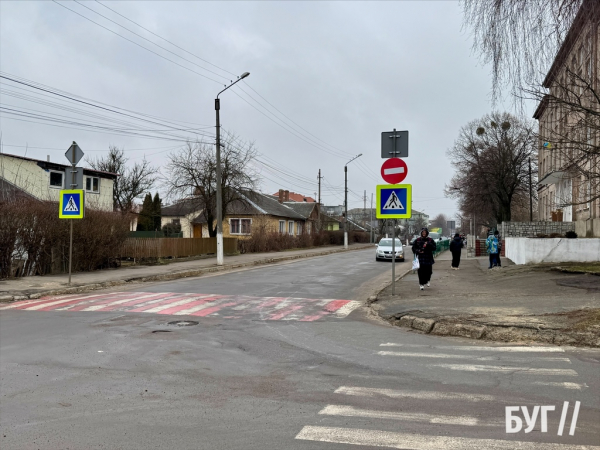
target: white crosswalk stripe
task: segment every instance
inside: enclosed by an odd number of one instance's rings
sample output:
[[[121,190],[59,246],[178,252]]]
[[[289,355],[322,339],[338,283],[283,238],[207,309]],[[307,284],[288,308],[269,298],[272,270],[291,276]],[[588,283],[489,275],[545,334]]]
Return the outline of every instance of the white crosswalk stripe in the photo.
[[[319,411],[319,426],[305,425],[294,438],[303,440],[371,447],[382,447],[419,450],[478,450],[482,449],[491,450],[600,450],[598,446],[551,442],[533,442],[544,435],[522,433],[526,441],[512,440],[517,435],[504,435],[506,420],[503,406],[526,401],[508,398],[503,390],[499,395],[426,390],[393,389],[378,387],[354,386],[340,386],[333,393],[340,395],[339,401],[325,406]],[[402,365],[406,361],[424,364],[431,368],[476,373],[480,378],[486,374],[493,377],[503,374],[533,376],[537,378],[525,383],[569,390],[585,390],[588,384],[561,380],[545,381],[543,377],[579,377],[575,370],[560,367],[571,363],[570,357],[551,357],[551,353],[564,353],[564,349],[557,347],[485,346],[436,346],[384,343],[379,346],[391,349],[376,351],[377,355],[387,358],[399,358]],[[461,402],[472,405],[466,409],[468,415],[452,415],[453,407],[450,413],[442,414],[447,402]],[[493,360],[493,364],[439,363],[432,364],[436,359],[481,362]],[[431,435],[420,431],[425,424],[434,424],[438,426]],[[481,439],[479,427],[484,427],[495,439]],[[359,424],[369,423],[368,430],[362,426],[352,428],[352,422]],[[381,423],[381,430],[370,428],[373,423]],[[343,420],[343,427],[326,425],[335,425],[338,420]],[[467,430],[476,435],[470,438]],[[399,430],[403,425],[406,432]]]
[[[386,411],[378,411],[355,408],[351,406],[333,405],[328,405],[318,413],[322,415],[334,415],[349,417],[360,417],[386,419],[412,421],[417,421],[440,424],[472,426],[480,424],[476,417],[462,416],[452,416],[436,415],[421,413],[400,412]],[[488,423],[488,425],[501,425],[502,422]]]
[[[399,390],[375,388],[342,386],[335,391],[335,393],[357,396],[364,396],[368,397],[379,396],[383,396],[391,398],[412,398],[424,400],[461,400],[473,402],[493,402],[498,400],[495,396],[489,395],[458,393],[439,392],[429,391],[419,391]]]
[[[449,436],[436,436],[364,429],[354,429],[333,427],[311,426],[305,426],[296,437],[297,439],[324,442],[403,449],[422,450],[442,450],[446,449],[457,450],[512,450],[516,449],[523,450],[593,450],[600,449],[598,446],[575,445],[551,443],[541,443],[522,441],[468,438]]]
[[[380,347],[395,347],[418,348],[423,348],[456,351],[496,352],[535,353],[560,353],[566,351],[560,347],[549,347],[533,346],[529,347],[523,346],[477,346],[473,345],[467,346],[433,346],[408,344],[390,343],[381,343]]]
[[[417,353],[407,352],[385,351],[380,351],[376,354],[383,356],[391,356],[412,358],[453,359],[473,359],[479,361],[496,361],[499,359],[495,356],[480,356],[476,355],[454,354],[432,353]],[[556,362],[565,362],[569,363],[571,362],[569,358],[559,357],[551,358],[553,357],[546,357],[543,361]],[[532,358],[512,358],[510,359],[502,359],[503,362],[530,362]]]
[[[430,367],[438,367],[452,370],[472,372],[499,372],[503,373],[512,372],[517,372],[525,374],[536,375],[561,376],[578,376],[577,372],[571,369],[554,369],[538,368],[522,367],[502,366],[480,365],[452,364],[434,364]]]

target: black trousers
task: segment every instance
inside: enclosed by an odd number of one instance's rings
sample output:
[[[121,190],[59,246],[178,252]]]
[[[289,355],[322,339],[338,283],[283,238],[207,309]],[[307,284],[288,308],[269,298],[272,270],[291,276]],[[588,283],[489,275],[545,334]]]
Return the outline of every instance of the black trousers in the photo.
[[[459,267],[461,255],[461,252],[452,252],[452,262],[451,266],[457,268]]]
[[[421,265],[418,271],[419,284],[421,285],[425,285],[426,283],[430,281],[432,274],[432,265]]]

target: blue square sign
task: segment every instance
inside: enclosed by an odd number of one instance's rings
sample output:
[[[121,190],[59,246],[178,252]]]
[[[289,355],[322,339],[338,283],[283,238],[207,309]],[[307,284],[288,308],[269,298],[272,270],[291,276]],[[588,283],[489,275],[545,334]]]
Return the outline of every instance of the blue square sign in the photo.
[[[401,185],[376,185],[377,199],[376,217],[379,219],[394,219],[411,218],[412,185],[405,184]]]
[[[66,219],[82,219],[84,216],[84,190],[60,190],[59,209],[59,218]]]

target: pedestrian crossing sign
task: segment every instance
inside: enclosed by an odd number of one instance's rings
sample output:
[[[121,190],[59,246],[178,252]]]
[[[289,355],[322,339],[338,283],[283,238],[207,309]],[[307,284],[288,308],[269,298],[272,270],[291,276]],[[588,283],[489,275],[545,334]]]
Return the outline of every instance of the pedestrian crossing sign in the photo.
[[[60,190],[59,209],[59,218],[64,219],[82,219],[84,216],[84,190]]]
[[[376,185],[377,200],[376,219],[394,219],[411,218],[412,185],[407,184],[395,185],[385,184],[387,185]]]

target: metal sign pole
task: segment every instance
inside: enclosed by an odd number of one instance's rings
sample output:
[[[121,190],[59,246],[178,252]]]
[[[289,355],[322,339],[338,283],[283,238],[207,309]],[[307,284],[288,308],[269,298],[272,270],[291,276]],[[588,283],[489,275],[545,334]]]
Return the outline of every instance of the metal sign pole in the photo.
[[[393,219],[392,222],[392,295],[395,295],[395,266],[396,254],[395,239],[395,235],[396,219]]]
[[[68,285],[71,286],[72,262],[73,236],[73,219],[70,219],[70,235],[69,258],[69,270]],[[71,172],[72,176],[71,185],[71,189],[74,189],[76,186],[76,166],[73,162]],[[72,147],[72,161],[76,161],[76,147],[74,144]]]

